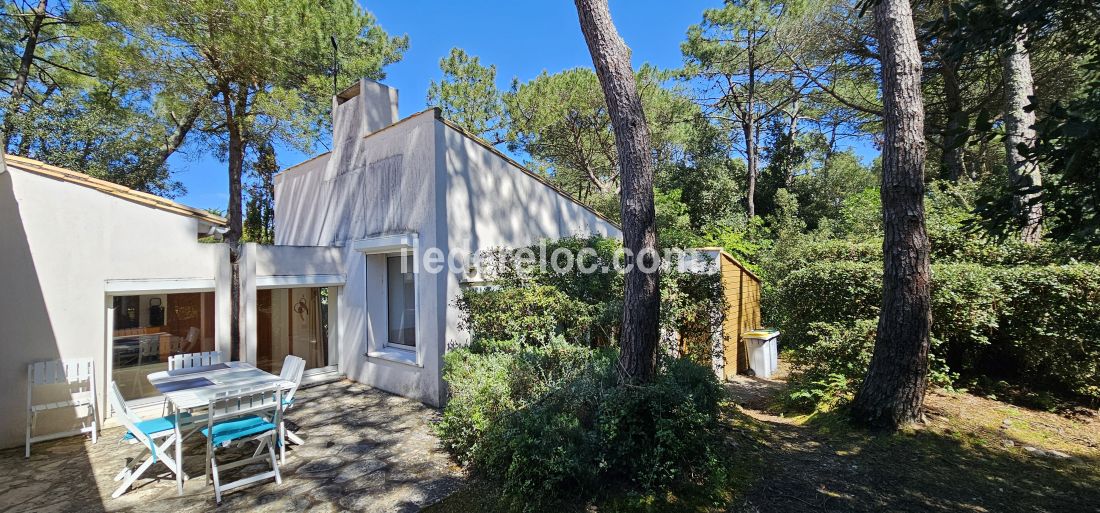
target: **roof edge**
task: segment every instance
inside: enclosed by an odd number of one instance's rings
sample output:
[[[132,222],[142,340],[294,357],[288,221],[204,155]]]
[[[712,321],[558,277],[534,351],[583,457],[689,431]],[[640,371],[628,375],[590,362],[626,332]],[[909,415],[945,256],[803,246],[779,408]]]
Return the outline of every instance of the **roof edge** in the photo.
[[[748,274],[759,283],[763,283],[763,280],[755,273],[749,269],[740,261],[729,253],[724,249],[719,247],[705,247],[703,248],[695,248],[702,250],[717,250],[720,255],[728,259],[735,265]]]
[[[219,226],[227,226],[227,219],[204,210],[181,204],[169,199],[129,188],[79,172],[51,165],[34,159],[8,154],[4,154],[4,159],[10,169],[15,168],[42,176],[89,188],[115,197],[161,210],[198,219]]]
[[[602,220],[612,225],[621,232],[622,226],[590,206],[582,202],[569,193],[552,184],[542,176],[530,170],[502,152],[487,141],[450,120],[443,117],[440,109],[434,108],[436,112],[436,118],[445,125],[478,144],[519,170],[557,193],[566,199],[587,210]]]

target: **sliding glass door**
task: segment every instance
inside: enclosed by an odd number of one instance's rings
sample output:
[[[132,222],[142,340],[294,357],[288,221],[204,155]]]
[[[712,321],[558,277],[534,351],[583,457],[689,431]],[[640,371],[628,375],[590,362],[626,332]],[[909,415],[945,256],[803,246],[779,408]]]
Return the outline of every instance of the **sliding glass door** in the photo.
[[[305,359],[307,369],[321,368],[330,365],[329,328],[329,289],[324,287],[262,289],[257,291],[257,367],[276,374],[280,372],[284,359],[288,355],[294,355]]]

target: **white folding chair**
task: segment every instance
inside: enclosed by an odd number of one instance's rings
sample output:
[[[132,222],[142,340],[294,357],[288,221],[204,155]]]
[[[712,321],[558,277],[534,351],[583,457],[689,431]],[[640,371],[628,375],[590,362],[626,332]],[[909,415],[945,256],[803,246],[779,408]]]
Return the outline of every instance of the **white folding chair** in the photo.
[[[190,353],[173,355],[169,356],[168,366],[168,370],[177,370],[175,369],[198,367],[223,363],[220,351],[209,351],[211,352]]]
[[[285,382],[293,383],[293,386],[284,390],[283,405],[283,413],[292,406],[296,392],[301,382],[304,372],[306,364],[305,360],[295,355],[286,355],[281,371],[280,378]],[[280,446],[280,462],[285,464],[285,446],[288,439],[297,445],[303,445],[304,442],[296,433],[287,431],[285,427],[285,419],[280,418],[279,428],[280,430],[280,438],[283,442]]]
[[[175,415],[147,420],[142,420],[129,410],[116,383],[112,380],[109,392],[109,401],[117,419],[128,431],[119,442],[140,443],[143,447],[142,452],[136,457],[129,461],[122,471],[115,477],[115,481],[124,480],[112,495],[113,498],[117,498],[127,491],[138,478],[155,463],[161,460],[174,474],[181,470],[169,452],[175,441]],[[141,459],[148,454],[149,458]],[[140,461],[139,465],[135,466]]]
[[[282,407],[282,387],[278,384],[271,386],[248,388],[219,393],[209,402],[206,427],[200,431],[207,439],[206,466],[207,482],[213,479],[216,501],[219,505],[223,492],[274,477],[277,484],[282,482],[274,447],[281,442],[278,438]],[[234,444],[243,444],[252,441],[257,441],[267,446],[268,455],[258,456],[259,450],[251,457],[218,466],[216,451]],[[272,470],[223,484],[220,480],[220,472],[226,470],[252,464],[259,462],[269,462]]]
[[[28,369],[25,457],[29,459],[31,443],[91,432],[92,443],[97,443],[98,429],[98,414],[96,398],[94,362],[91,358],[82,359],[41,361],[29,364]],[[34,435],[38,413],[62,408],[87,409],[86,415],[81,416],[81,429],[64,432]],[[69,387],[64,392],[68,395],[68,399],[39,403],[35,403],[35,389],[62,397],[61,386]]]

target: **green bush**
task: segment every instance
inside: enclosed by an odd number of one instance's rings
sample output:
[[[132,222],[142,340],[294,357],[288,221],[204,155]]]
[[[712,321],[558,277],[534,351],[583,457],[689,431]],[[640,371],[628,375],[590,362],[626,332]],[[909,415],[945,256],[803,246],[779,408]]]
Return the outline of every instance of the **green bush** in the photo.
[[[514,510],[547,510],[567,503],[587,501],[612,487],[644,493],[658,493],[709,482],[721,473],[718,403],[723,393],[710,370],[686,360],[671,360],[651,385],[618,387],[614,378],[615,350],[597,350],[569,343],[558,337],[540,345],[521,344],[512,352],[479,352],[468,347],[447,353],[444,374],[452,396],[436,429],[445,447],[476,474],[499,483],[505,498]]]
[[[503,351],[497,345],[482,345],[450,351],[444,357],[444,377],[450,388],[450,397],[437,430],[444,442],[445,447],[463,464],[469,464],[477,458],[486,430],[506,413],[525,407],[543,397],[551,390],[585,373],[591,365],[606,366],[610,360],[607,351],[599,352],[566,342],[560,337],[554,337],[541,346],[534,346],[516,342],[507,343]]]
[[[1010,378],[1020,386],[1100,400],[1100,274],[1100,266],[1089,264],[1009,267],[972,264],[936,264],[932,266],[932,353],[933,381],[941,383],[950,380],[949,372]],[[841,262],[811,264],[790,274],[764,294],[769,321],[782,330],[784,348],[793,348],[796,361],[803,351],[813,361],[824,357],[817,352],[835,348],[828,340],[836,338],[837,331],[852,328],[860,319],[876,319],[879,309],[881,274],[879,265]]]
[[[722,441],[718,431],[718,403],[721,397],[720,385],[710,369],[683,359],[671,361],[666,371],[651,385],[638,387],[619,387],[612,390],[601,406],[598,421],[602,454],[601,463],[608,475],[627,480],[646,493],[659,492],[678,485],[705,482],[721,472],[720,455],[717,450]]]
[[[474,339],[489,340],[510,340],[518,337],[530,341],[543,341],[557,333],[570,337],[579,337],[584,335],[594,321],[594,307],[569,296],[555,287],[547,285],[532,284],[525,286],[507,286],[497,289],[478,290],[466,289],[456,301],[460,314],[460,328],[468,331]]]
[[[995,350],[1006,349],[1012,375],[1038,387],[1060,391],[1064,390],[1096,400],[1100,399],[1100,265],[1067,265],[1063,266],[1021,266],[1003,270],[998,276],[1000,285],[1011,300],[1000,322],[1001,335],[1005,342],[996,346]]]
[[[812,264],[793,272],[773,286],[766,288],[762,297],[762,306],[769,324],[778,328],[783,332],[781,341],[785,348],[802,348],[816,340],[811,334],[811,323],[850,323],[861,319],[876,318],[881,300],[881,267],[877,265],[852,262],[825,262]]]
[[[787,352],[794,371],[789,382],[788,401],[797,409],[829,408],[849,399],[859,385],[869,365],[874,345],[877,319],[861,319],[855,321],[836,323],[815,322],[810,325],[808,335],[815,341],[796,351]]]

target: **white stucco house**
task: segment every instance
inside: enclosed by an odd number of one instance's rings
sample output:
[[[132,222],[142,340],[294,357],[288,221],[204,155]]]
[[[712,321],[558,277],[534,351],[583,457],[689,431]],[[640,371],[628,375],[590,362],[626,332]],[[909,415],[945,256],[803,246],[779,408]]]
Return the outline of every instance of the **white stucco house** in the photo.
[[[467,343],[468,334],[459,331],[454,298],[477,277],[447,264],[447,257],[578,234],[621,235],[617,226],[430,109],[398,120],[397,90],[365,79],[333,98],[333,150],[283,171],[275,179],[276,245],[246,245],[241,253],[242,345],[236,357],[277,373],[285,355],[294,354],[307,360],[307,381],[341,376],[434,405],[445,401],[440,364],[446,350]],[[23,440],[27,364],[42,359],[94,358],[99,394],[114,380],[137,413],[159,414],[162,402],[144,376],[164,368],[169,354],[214,350],[230,354],[230,272],[227,245],[209,241],[224,230],[225,218],[30,159],[7,155],[0,181],[0,288],[0,377],[9,388],[0,398],[0,447],[18,446]],[[71,411],[39,419],[39,426],[61,430],[74,419]],[[425,270],[442,259],[444,269],[438,273]]]

